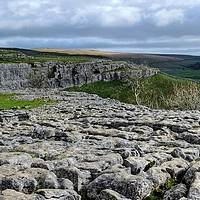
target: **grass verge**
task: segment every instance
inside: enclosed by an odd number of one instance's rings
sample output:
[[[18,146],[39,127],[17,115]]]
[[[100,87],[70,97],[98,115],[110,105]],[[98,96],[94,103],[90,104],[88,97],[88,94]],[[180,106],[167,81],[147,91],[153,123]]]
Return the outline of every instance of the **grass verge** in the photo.
[[[0,94],[0,110],[6,110],[11,109],[15,110],[20,109],[29,109],[44,105],[44,104],[49,103],[51,102],[49,100],[48,102],[43,99],[36,99],[31,101],[23,100],[17,100],[12,97],[16,94]]]

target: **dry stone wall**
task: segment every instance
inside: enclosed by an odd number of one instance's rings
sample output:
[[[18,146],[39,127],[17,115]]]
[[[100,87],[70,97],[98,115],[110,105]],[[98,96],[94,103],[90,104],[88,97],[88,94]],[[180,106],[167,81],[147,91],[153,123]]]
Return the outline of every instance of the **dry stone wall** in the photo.
[[[42,63],[36,62],[33,64],[22,63],[0,64],[0,79],[2,88],[8,88],[17,89],[31,87],[42,87],[61,88],[75,86],[81,86],[81,85],[103,80],[103,81],[118,80],[123,78],[125,74],[123,70],[128,64],[125,62],[115,62],[100,60],[91,62],[83,63],[68,62],[70,63],[56,62],[48,62]],[[145,76],[150,76],[155,74],[159,71],[155,69],[148,69],[144,75]],[[139,75],[141,74],[141,70],[138,68],[135,72]]]

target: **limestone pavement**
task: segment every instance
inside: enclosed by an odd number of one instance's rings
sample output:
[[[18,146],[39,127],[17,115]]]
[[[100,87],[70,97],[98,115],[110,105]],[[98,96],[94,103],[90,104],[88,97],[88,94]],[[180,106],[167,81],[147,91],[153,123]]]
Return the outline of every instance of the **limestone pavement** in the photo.
[[[126,104],[110,99],[103,99],[95,95],[80,93],[50,90],[46,92],[42,90],[33,91],[25,90],[15,92],[22,94],[16,98],[29,99],[41,97],[58,101],[57,102],[30,110],[22,110],[16,111],[8,110],[0,112],[0,200],[78,200],[82,199],[113,200],[143,200],[155,190],[163,190],[163,199],[167,200],[180,199],[200,200],[200,111],[177,111],[153,110],[146,107]],[[166,188],[169,181],[174,183],[173,187]]]

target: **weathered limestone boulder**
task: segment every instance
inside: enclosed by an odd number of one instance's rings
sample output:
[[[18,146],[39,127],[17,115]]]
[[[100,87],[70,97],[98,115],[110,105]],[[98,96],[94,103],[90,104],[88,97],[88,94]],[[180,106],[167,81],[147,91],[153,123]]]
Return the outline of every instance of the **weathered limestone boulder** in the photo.
[[[65,168],[67,167],[61,168],[63,167],[56,169],[55,174],[60,178],[64,178],[68,179],[73,183],[76,190],[79,191],[87,184],[88,184],[89,180],[89,179],[91,176],[89,171],[82,171],[78,169],[75,167],[69,167]]]
[[[179,134],[177,137],[177,139],[182,139],[188,142],[189,143],[194,144],[198,144],[199,146],[200,142],[200,137],[198,133],[198,135],[196,134],[192,134],[188,132],[186,132]]]
[[[149,162],[142,158],[138,157],[128,157],[128,158],[124,160],[124,166],[129,167],[131,167],[131,173],[134,175],[136,175],[143,171],[144,171],[145,167],[147,166]]]
[[[194,159],[199,157],[199,150],[197,148],[191,149],[190,148],[182,150],[181,148],[176,148],[172,151],[171,155],[174,157],[178,158],[182,158],[188,161],[193,161]]]
[[[32,177],[28,175],[30,174],[24,173],[25,174],[20,173],[21,168],[10,165],[3,165],[1,166],[0,167],[0,191],[7,190],[5,189],[10,189],[25,193],[25,194],[29,194],[34,192],[35,191],[37,186],[37,181]]]
[[[104,189],[106,190],[102,190],[98,197],[98,200],[132,200],[130,199],[129,199],[115,191],[108,189]]]
[[[166,192],[165,193],[164,198],[162,199],[167,200],[179,200],[181,198],[186,196],[187,192],[187,190],[186,185],[182,184],[179,184],[175,186]]]
[[[161,167],[165,170],[173,177],[177,177],[178,179],[183,176],[183,175],[189,167],[189,166],[188,162],[184,160],[181,158],[175,158],[171,161],[169,161],[162,164]]]
[[[59,188],[59,184],[57,178],[57,177],[54,173],[49,171],[49,170],[37,168],[30,168],[28,169],[27,169],[19,173],[20,176],[29,175],[27,176],[32,177],[37,181],[37,185],[40,185],[41,188],[57,188],[55,189]]]
[[[124,197],[129,198],[133,200],[137,200],[142,199],[150,194],[150,193],[152,189],[152,183],[148,180],[142,177],[123,173],[118,173],[114,174],[103,174],[98,177],[87,186],[87,193],[90,198],[98,198],[98,194],[103,190],[106,189],[110,189],[116,191],[120,194],[126,196]]]
[[[164,185],[168,182],[166,181],[171,178],[170,174],[164,169],[163,168],[159,166],[160,167],[153,167],[149,169],[146,173],[146,175],[147,179],[151,181],[153,183],[153,187],[156,188],[160,188],[158,187]]]
[[[188,185],[189,185],[193,182],[195,177],[195,172],[196,174],[197,170],[195,167],[190,167],[186,172],[183,178],[183,181]]]
[[[63,186],[59,185],[59,181],[54,173],[44,169],[36,168],[31,168],[23,170],[19,169],[15,167],[11,167],[10,165],[2,165],[0,168],[1,172],[0,177],[0,191],[2,191],[8,189],[13,189],[17,191],[22,192],[26,194],[29,194],[35,191],[36,191],[37,187],[42,188],[58,188]]]
[[[190,187],[188,194],[188,195],[187,197],[192,199],[195,200],[200,200],[200,172],[196,172],[195,175],[195,177],[193,182]]]

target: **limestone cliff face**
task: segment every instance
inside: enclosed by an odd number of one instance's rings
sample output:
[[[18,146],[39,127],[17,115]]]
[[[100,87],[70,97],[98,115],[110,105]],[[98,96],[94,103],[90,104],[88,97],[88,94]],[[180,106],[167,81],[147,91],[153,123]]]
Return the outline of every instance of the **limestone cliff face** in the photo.
[[[0,64],[0,79],[1,87],[4,88],[10,88],[12,89],[17,88],[21,88],[28,87],[29,85],[28,74],[32,73],[31,65],[24,63],[15,64],[17,63],[12,63],[10,64]]]
[[[10,88],[15,89],[31,87],[43,87],[60,88],[75,86],[81,86],[81,85],[103,80],[103,81],[118,80],[122,79],[126,75],[124,70],[128,64],[125,62],[115,62],[98,60],[98,61],[89,62],[85,63],[76,63],[70,62],[66,63],[60,62],[49,62],[41,63],[37,62],[33,64],[22,63],[0,64],[0,68],[1,72],[0,76],[1,80],[1,88]],[[157,74],[159,70],[153,69],[149,69],[145,71],[145,74],[142,74],[145,78],[146,77]],[[143,71],[138,68],[135,72],[140,76]]]

